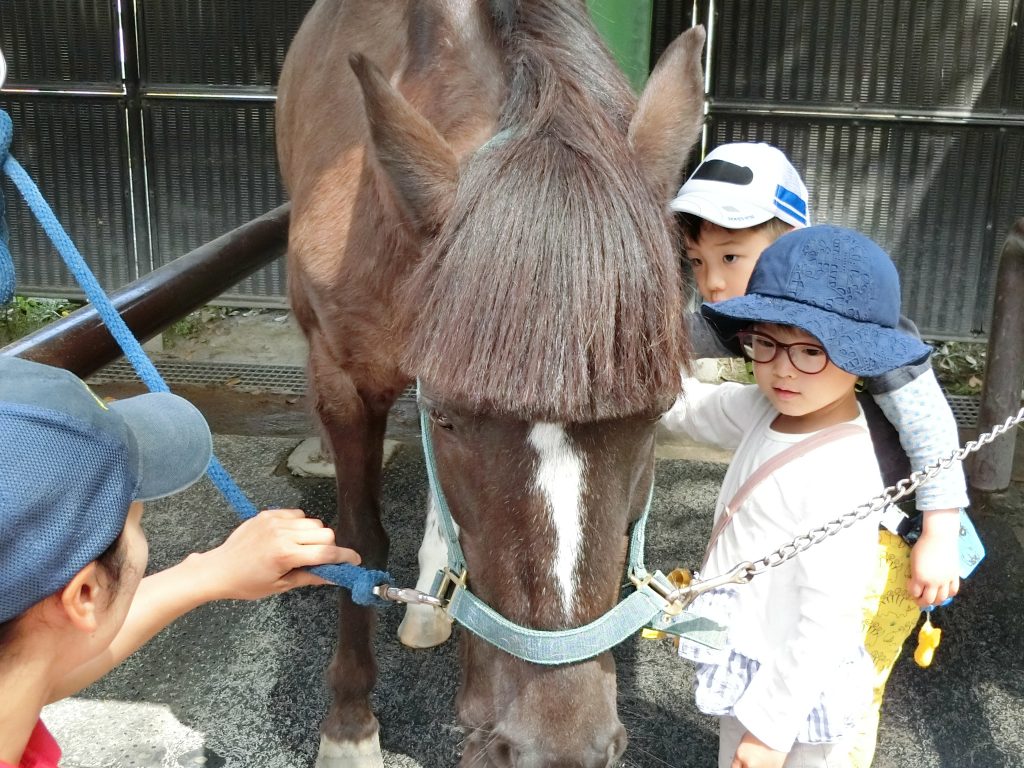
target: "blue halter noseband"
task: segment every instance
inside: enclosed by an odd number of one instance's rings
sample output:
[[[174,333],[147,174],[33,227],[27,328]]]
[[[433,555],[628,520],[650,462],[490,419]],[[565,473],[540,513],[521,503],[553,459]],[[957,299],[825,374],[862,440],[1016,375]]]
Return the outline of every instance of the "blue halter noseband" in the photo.
[[[632,526],[626,574],[636,589],[604,615],[587,625],[565,630],[536,630],[512,622],[487,605],[470,590],[466,562],[452,515],[439,481],[428,413],[420,404],[420,421],[422,443],[430,488],[437,502],[438,515],[447,545],[448,565],[436,575],[431,594],[449,617],[485,641],[510,654],[530,662],[543,665],[569,664],[589,659],[619,644],[646,626],[676,622],[687,601],[660,571],[648,572],[643,563],[646,525],[653,495],[653,478],[643,513]],[[420,386],[417,381],[418,402]]]

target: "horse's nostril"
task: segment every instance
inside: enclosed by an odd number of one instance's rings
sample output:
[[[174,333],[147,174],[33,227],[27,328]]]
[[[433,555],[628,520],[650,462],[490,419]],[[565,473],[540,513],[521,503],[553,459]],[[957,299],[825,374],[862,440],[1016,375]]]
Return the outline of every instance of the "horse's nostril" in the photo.
[[[620,725],[608,746],[607,751],[607,762],[605,768],[614,768],[625,750],[628,740],[625,728]]]
[[[518,759],[517,754],[517,750],[506,739],[499,737],[495,737],[490,743],[487,748],[488,755],[495,768],[515,768]]]
[[[557,745],[551,743],[543,744],[532,740],[521,742],[510,736],[499,736],[492,733],[483,749],[484,755],[476,755],[477,760],[486,757],[488,768],[615,768],[626,748],[627,738],[625,729],[619,724],[612,729],[603,731],[601,736],[592,732],[588,737],[567,743],[563,740]],[[477,761],[464,763],[477,766]]]

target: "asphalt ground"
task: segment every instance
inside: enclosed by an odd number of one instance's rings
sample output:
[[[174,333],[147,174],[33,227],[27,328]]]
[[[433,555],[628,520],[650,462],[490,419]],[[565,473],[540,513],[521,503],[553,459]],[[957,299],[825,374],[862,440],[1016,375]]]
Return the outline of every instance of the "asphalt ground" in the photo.
[[[232,768],[298,768],[312,765],[328,700],[323,675],[335,641],[334,588],[308,588],[255,603],[233,602],[207,605],[178,621],[102,681],[73,698],[47,708],[44,718],[63,746],[65,768],[228,766]],[[1014,488],[975,510],[975,520],[990,554],[952,606],[938,611],[935,621],[945,633],[932,668],[919,669],[906,654],[893,673],[883,714],[876,768],[1024,766],[1024,623],[1019,610],[1024,560],[1021,543],[1023,493]],[[454,640],[433,651],[408,651],[395,640],[400,610],[383,610],[377,640],[380,675],[374,698],[387,768],[433,768],[457,765],[461,740],[452,709],[458,674]],[[616,648],[621,716],[631,736],[622,765],[631,768],[711,766],[716,763],[716,722],[696,711],[691,701],[692,666],[676,658],[665,642],[635,639]],[[659,462],[646,557],[649,565],[666,568],[695,562],[709,529],[714,500],[724,474],[724,464],[663,458]],[[329,520],[333,511],[333,481],[293,478],[281,468],[296,439],[217,437],[217,455],[260,506],[297,506]],[[191,552],[223,541],[235,522],[231,511],[206,479],[174,499],[148,504],[143,524],[150,541],[152,570],[167,567]],[[400,583],[412,585],[427,493],[422,456],[417,448],[402,446],[385,470],[384,510],[392,542],[392,572]]]

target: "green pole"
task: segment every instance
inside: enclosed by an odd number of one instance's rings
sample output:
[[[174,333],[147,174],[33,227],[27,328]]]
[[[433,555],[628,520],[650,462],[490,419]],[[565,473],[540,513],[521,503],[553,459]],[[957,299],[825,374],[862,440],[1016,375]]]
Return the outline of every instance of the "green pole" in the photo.
[[[592,19],[636,92],[641,90],[649,74],[653,0],[587,0]]]

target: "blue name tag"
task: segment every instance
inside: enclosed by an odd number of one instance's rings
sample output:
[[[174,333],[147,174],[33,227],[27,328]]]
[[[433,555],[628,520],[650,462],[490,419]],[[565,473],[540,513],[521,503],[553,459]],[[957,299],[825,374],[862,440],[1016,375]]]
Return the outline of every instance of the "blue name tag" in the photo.
[[[960,534],[959,545],[960,567],[960,579],[967,579],[985,557],[985,549],[966,510],[960,509]]]

